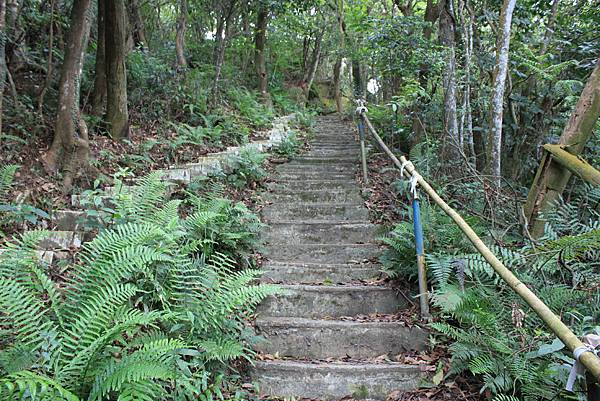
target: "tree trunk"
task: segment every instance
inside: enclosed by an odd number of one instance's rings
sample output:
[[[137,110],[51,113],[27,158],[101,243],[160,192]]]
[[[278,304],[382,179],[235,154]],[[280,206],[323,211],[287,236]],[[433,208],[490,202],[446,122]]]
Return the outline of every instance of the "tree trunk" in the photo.
[[[111,136],[115,139],[121,139],[129,137],[129,120],[127,100],[127,80],[126,73],[127,33],[125,0],[106,0],[106,12],[105,17],[106,29],[106,33],[110,32],[110,34],[105,35],[106,53],[107,97],[107,108],[106,119],[108,123]]]
[[[458,134],[457,110],[456,87],[456,66],[455,43],[455,22],[453,13],[451,0],[446,0],[443,5],[440,15],[439,28],[440,42],[446,49],[446,64],[443,73],[444,101],[444,134],[442,140],[442,158],[448,160],[455,157],[459,154],[458,149],[462,148]]]
[[[540,219],[540,214],[551,209],[564,190],[571,176],[570,172],[554,160],[549,154],[545,152],[528,195],[527,201],[524,207],[525,215],[529,222],[529,231],[534,238],[542,235],[544,231],[544,221]],[[574,109],[559,139],[559,143],[565,150],[574,155],[580,154],[583,150],[587,141],[592,135],[596,122],[600,116],[600,60],[598,60],[594,69],[586,84]]]
[[[311,87],[314,80],[321,56],[322,44],[322,40],[326,29],[322,29],[322,30],[318,32],[316,37],[313,50],[311,55],[311,59],[307,70],[304,75],[303,80],[303,87],[305,102],[309,102],[309,96]]]
[[[7,67],[5,55],[6,37],[7,39],[6,28],[6,0],[0,0],[0,135],[2,132],[3,110],[3,98],[4,90],[6,79],[6,73]]]
[[[47,61],[46,66],[46,74],[45,78],[44,83],[38,93],[38,112],[43,120],[43,115],[42,115],[45,96],[46,93],[51,81],[53,73],[53,64],[54,42],[54,24],[55,4],[55,0],[50,0],[50,11],[51,15],[49,25],[48,53]]]
[[[177,64],[178,68],[186,68],[188,64],[185,55],[185,34],[187,22],[187,17],[188,13],[187,8],[187,0],[179,0],[179,13],[177,21],[176,34],[176,52]]]
[[[466,0],[464,6],[461,11],[463,18],[465,32],[464,33],[464,77],[463,106],[462,104],[463,111],[461,117],[461,132],[460,137],[464,139],[464,145],[463,149],[470,163],[475,167],[475,154],[473,136],[473,125],[471,105],[471,68],[473,49],[473,36],[474,14],[470,8]]]
[[[55,171],[61,167],[64,171],[64,178],[63,189],[65,193],[70,191],[75,173],[79,168],[89,168],[89,145],[86,128],[80,113],[79,103],[80,85],[84,56],[88,41],[91,22],[90,17],[90,10],[91,0],[75,0],[72,8],[70,30],[67,37],[67,45],[60,76],[58,107],[53,143],[43,159],[46,169]]]
[[[336,105],[336,110],[339,114],[343,114],[343,107],[341,89],[341,79],[343,71],[342,72],[343,66],[343,58],[339,55],[334,65],[333,72],[333,84],[334,98]]]
[[[229,0],[229,1],[220,5],[220,11],[219,20],[217,25],[216,36],[215,49],[214,53],[215,73],[214,81],[212,91],[212,95],[210,103],[215,104],[219,101],[220,94],[219,87],[225,55],[226,46],[228,37],[228,32],[231,27],[236,1],[237,0]]]
[[[142,19],[140,12],[138,0],[129,0],[129,5],[128,9],[129,13],[130,28],[134,44],[135,47],[144,50],[148,50],[148,42],[146,37],[145,26]]]
[[[516,4],[516,0],[505,0],[500,13],[496,55],[496,64],[494,70],[494,79],[491,103],[491,122],[488,146],[489,173],[493,176],[492,182],[496,188],[500,188],[501,178],[501,156],[502,136],[503,104],[505,88],[505,84],[508,68],[509,50],[512,15]]]
[[[101,116],[103,113],[106,100],[107,90],[106,74],[105,33],[105,27],[106,0],[98,0],[97,3],[98,10],[97,21],[97,39],[95,65],[95,70],[94,85],[92,97],[92,113],[97,116]]]
[[[353,86],[354,94],[355,98],[360,98],[364,99],[365,95],[362,90],[363,86],[362,84],[362,80],[360,62],[359,58],[353,58],[351,62],[352,66],[352,74]]]
[[[255,31],[255,55],[254,59],[257,76],[258,88],[262,101],[266,104],[271,104],[268,88],[268,81],[265,56],[266,33],[269,16],[269,12],[265,4],[261,0],[259,3],[259,8],[257,12],[257,19]]]

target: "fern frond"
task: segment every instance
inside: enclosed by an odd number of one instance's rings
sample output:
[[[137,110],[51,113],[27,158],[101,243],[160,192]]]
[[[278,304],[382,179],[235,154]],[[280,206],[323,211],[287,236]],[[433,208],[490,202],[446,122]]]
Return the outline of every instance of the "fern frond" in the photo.
[[[37,401],[79,401],[78,397],[64,388],[56,381],[47,377],[28,371],[21,371],[0,379],[0,399],[8,401],[13,401],[29,399]]]

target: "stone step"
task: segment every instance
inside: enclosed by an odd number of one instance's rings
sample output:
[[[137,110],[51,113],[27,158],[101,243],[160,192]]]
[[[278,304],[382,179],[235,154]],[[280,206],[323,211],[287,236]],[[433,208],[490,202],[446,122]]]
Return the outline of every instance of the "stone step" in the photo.
[[[354,190],[354,192],[358,192],[355,180],[341,179],[335,180],[306,180],[302,181],[294,180],[278,180],[275,182],[270,182],[266,184],[267,189],[275,190],[281,190],[289,192],[296,192],[299,190],[337,190],[341,189]]]
[[[341,189],[335,190],[331,190],[311,190],[305,191],[299,190],[295,191],[281,190],[277,190],[276,192],[266,193],[262,196],[265,200],[275,203],[322,203],[333,203],[337,204],[344,203],[360,203],[364,201],[358,190],[345,190]]]
[[[343,154],[344,155],[326,156],[311,156],[307,155],[294,157],[287,165],[309,165],[332,164],[340,164],[344,165],[349,164],[356,164],[360,162],[358,155],[352,154],[347,155]]]
[[[385,355],[391,358],[399,354],[409,351],[419,351],[425,348],[428,336],[426,332],[418,327],[407,327],[403,322],[365,322],[334,320],[325,320],[298,318],[270,318],[260,318],[255,322],[258,329],[258,334],[265,338],[257,347],[258,352],[270,354],[277,354],[282,357],[321,359],[334,358],[345,358],[362,359]]]
[[[256,361],[252,369],[252,379],[258,383],[262,394],[284,398],[293,398],[328,400],[337,400],[350,396],[356,399],[367,399],[384,400],[389,393],[395,390],[410,390],[418,388],[419,383],[423,373],[419,366],[396,363],[379,363],[327,362],[281,360],[272,361]]]
[[[369,213],[362,203],[339,204],[323,203],[295,203],[293,204],[273,204],[265,206],[261,212],[263,219],[267,221],[280,220],[284,219],[289,221],[314,219],[315,220],[321,220],[332,219],[340,221],[368,221]]]
[[[52,224],[56,230],[65,231],[83,231],[86,227],[86,222],[88,219],[87,215],[84,211],[78,210],[58,210],[53,212],[51,220]]]
[[[346,283],[357,280],[365,280],[377,277],[380,273],[377,265],[367,263],[361,264],[357,263],[339,264],[315,263],[302,263],[271,261],[267,261],[262,266],[263,274],[260,281],[266,282],[287,283],[327,283],[331,284]]]
[[[350,285],[282,285],[281,288],[285,290],[285,294],[269,297],[260,304],[257,310],[259,316],[270,317],[298,317],[313,318],[367,315],[373,313],[392,314],[406,308],[406,301],[391,288],[380,286]]]
[[[52,250],[61,250],[73,248],[80,248],[83,241],[83,237],[82,233],[73,231],[51,231],[48,237],[42,240],[39,245],[41,250],[51,251]]]
[[[264,255],[273,260],[284,262],[288,261],[296,263],[321,263],[332,264],[361,263],[377,259],[381,251],[378,245],[374,244],[300,244],[298,245],[282,246],[268,247]]]
[[[298,223],[286,221],[280,221],[276,222],[270,222],[263,237],[269,244],[316,244],[328,242],[339,243],[368,243],[374,241],[376,237],[376,226],[370,223],[351,223],[330,221],[326,222],[306,223]]]
[[[342,172],[314,171],[286,171],[278,173],[274,176],[275,179],[290,180],[298,180],[302,181],[305,180],[324,179],[328,180],[333,179],[346,179],[350,181],[355,179],[355,175],[358,170]]]
[[[310,165],[306,164],[302,165],[287,163],[275,169],[278,174],[299,174],[306,175],[308,174],[313,175],[328,176],[332,174],[346,174],[353,178],[358,170],[356,164],[351,164],[341,165],[333,163],[331,164],[312,164]]]

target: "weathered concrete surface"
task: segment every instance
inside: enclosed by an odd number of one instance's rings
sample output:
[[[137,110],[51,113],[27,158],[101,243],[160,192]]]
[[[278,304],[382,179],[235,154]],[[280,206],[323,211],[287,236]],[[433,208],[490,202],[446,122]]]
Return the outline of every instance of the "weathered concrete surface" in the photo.
[[[264,199],[274,203],[289,203],[293,202],[302,203],[312,202],[323,203],[327,202],[334,203],[361,203],[363,199],[358,190],[333,189],[329,190],[322,189],[324,190],[289,191],[283,190],[279,190],[275,193],[267,193],[263,195]]]
[[[363,322],[332,320],[324,320],[286,317],[280,318],[269,317],[257,320],[258,333],[266,339],[258,345],[258,350],[265,353],[273,354],[277,353],[283,357],[324,359],[329,358],[342,358],[347,357],[359,359],[364,359],[387,354],[390,358],[403,352],[424,349],[427,341],[427,333],[418,327],[407,327],[403,322]]]
[[[262,237],[271,244],[280,243],[291,245],[294,244],[317,244],[329,241],[336,243],[351,243],[356,244],[373,242],[376,236],[376,226],[369,223],[351,223],[330,221],[325,223],[321,222],[313,223],[281,222],[271,222]]]
[[[45,250],[57,250],[62,249],[77,248],[81,247],[82,243],[82,237],[81,233],[69,231],[52,231],[48,237],[41,241],[40,245],[40,249]]]
[[[293,204],[275,204],[264,207],[261,212],[263,219],[267,221],[285,220],[292,221],[298,220],[302,221],[307,220],[322,220],[333,219],[341,221],[368,221],[368,211],[362,203],[339,204],[323,203],[295,203]]]
[[[418,366],[414,366],[395,363],[376,364],[372,363],[325,363],[309,361],[305,362],[295,361],[260,361],[255,363],[253,371],[255,377],[260,377],[260,389],[263,394],[281,397],[290,397],[329,400],[338,400],[347,396],[352,396],[356,399],[384,399],[391,391],[413,389],[417,387],[422,374]]]
[[[301,245],[279,246],[268,247],[265,252],[265,255],[272,260],[285,261],[292,261],[302,263],[360,263],[366,261],[375,259],[379,256],[380,252],[379,246],[374,244],[303,244]]]
[[[53,226],[60,231],[83,231],[85,227],[86,213],[82,211],[68,210],[59,210],[53,212],[51,221]]]
[[[261,279],[264,282],[291,283],[328,283],[332,284],[341,283],[357,280],[365,280],[377,277],[380,273],[377,267],[372,264],[330,264],[308,263],[280,262],[270,261],[263,264],[262,269],[264,273]]]
[[[306,190],[308,191],[313,190],[336,190],[341,189],[352,190],[355,192],[359,193],[356,187],[356,184],[346,179],[306,180],[302,181],[294,180],[284,180],[280,179],[276,182],[270,182],[266,184],[267,188],[275,192],[282,191],[290,193]]]
[[[314,172],[301,170],[298,170],[294,172],[283,172],[278,174],[278,178],[286,180],[299,180],[330,179],[347,179],[349,180],[355,178],[355,171],[339,172],[325,173],[321,171]]]
[[[363,314],[378,313],[389,314],[397,312],[405,307],[405,300],[389,287],[351,285],[344,286],[334,285],[283,285],[282,288],[287,292],[282,295],[272,296],[265,300],[258,308],[259,316],[282,317],[304,317],[317,318],[326,316],[330,317],[353,316]]]

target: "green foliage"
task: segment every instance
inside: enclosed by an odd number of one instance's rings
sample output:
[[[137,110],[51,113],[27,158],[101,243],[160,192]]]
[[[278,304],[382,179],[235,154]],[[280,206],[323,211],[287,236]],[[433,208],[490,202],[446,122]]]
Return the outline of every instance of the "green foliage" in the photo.
[[[45,232],[35,231],[22,235],[0,255],[0,306],[4,312],[0,317],[2,332],[0,347],[0,393],[3,399],[59,400],[160,399],[191,400],[199,396],[223,398],[218,387],[208,383],[213,379],[219,384],[221,379],[211,373],[226,368],[234,359],[247,357],[255,337],[244,323],[262,299],[279,291],[277,287],[255,283],[260,274],[256,269],[241,270],[232,258],[216,251],[231,251],[234,257],[251,244],[260,226],[258,218],[240,205],[216,196],[207,199],[191,197],[192,209],[184,220],[179,215],[181,200],[166,201],[166,188],[157,173],[140,180],[134,190],[112,200],[114,213],[110,226],[85,246],[69,270],[70,281],[62,286],[48,275],[36,251],[38,242],[45,236]]]
[[[227,162],[227,166],[226,170],[227,176],[227,182],[236,188],[242,188],[255,185],[263,181],[267,176],[267,172],[264,168],[264,163],[267,157],[267,155],[252,148],[242,148],[239,153],[239,154],[231,156]]]
[[[290,132],[283,141],[279,144],[275,150],[275,153],[280,156],[286,157],[288,158],[298,153],[300,147],[300,143],[295,132]]]
[[[14,177],[19,168],[17,165],[8,165],[0,168],[0,237],[4,236],[2,230],[5,228],[12,228],[13,230],[18,226],[26,226],[28,222],[31,225],[37,225],[40,219],[48,219],[49,215],[44,211],[32,205],[21,202],[16,203],[11,194],[14,184]]]

